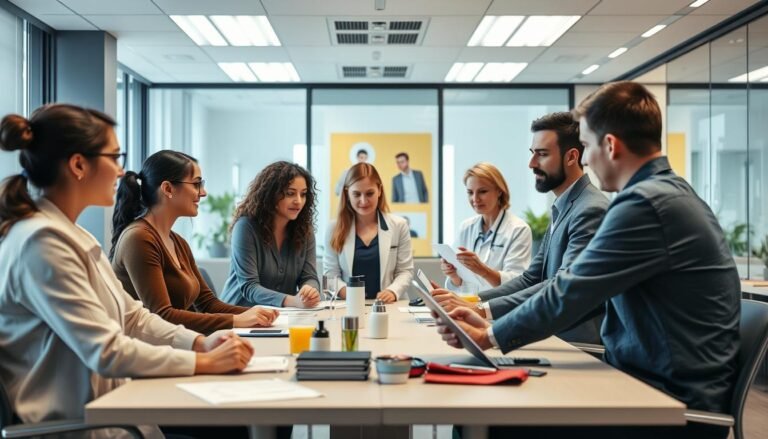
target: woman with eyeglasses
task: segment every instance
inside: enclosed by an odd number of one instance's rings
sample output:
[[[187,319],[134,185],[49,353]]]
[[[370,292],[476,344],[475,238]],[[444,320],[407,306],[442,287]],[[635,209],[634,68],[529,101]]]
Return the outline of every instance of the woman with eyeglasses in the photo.
[[[454,266],[443,259],[440,267],[446,276],[446,288],[455,291],[476,293],[482,290],[497,286],[520,275],[530,264],[531,257],[532,235],[530,227],[521,219],[512,213],[510,207],[510,194],[506,181],[498,168],[488,162],[480,162],[466,171],[463,178],[469,203],[477,215],[462,222],[458,238],[455,243],[458,247],[457,260],[477,276],[474,281],[462,279]]]
[[[271,164],[262,170],[251,183],[243,200],[237,207],[232,221],[231,254],[231,268],[221,296],[227,303],[245,306],[260,304],[281,307],[312,308],[320,303],[319,285],[316,267],[316,254],[313,221],[315,215],[316,189],[314,180],[308,171],[298,165],[283,161]]]
[[[6,178],[0,185],[0,378],[8,394],[12,412],[24,423],[83,417],[85,404],[120,386],[128,377],[183,376],[206,373],[225,373],[243,370],[254,352],[250,344],[231,333],[216,333],[207,338],[180,325],[173,325],[147,310],[124,291],[95,237],[75,223],[87,206],[112,206],[117,179],[124,174],[120,160],[124,158],[116,138],[113,119],[101,112],[65,104],[52,104],[40,108],[28,119],[18,115],[6,115],[0,123],[0,150],[18,152],[22,173]],[[101,429],[93,432],[90,437],[118,437],[125,431]],[[33,196],[28,190],[28,183],[39,189],[39,196]]]
[[[381,178],[375,167],[367,163],[359,163],[349,168],[346,174],[340,198],[338,219],[330,224],[326,234],[326,243],[324,261],[326,277],[340,277],[339,297],[345,298],[346,292],[346,281],[352,276],[364,276],[366,299],[380,299],[387,303],[392,303],[404,296],[413,276],[413,257],[409,224],[404,218],[390,214]]]
[[[145,307],[172,323],[181,324],[190,329],[207,334],[217,330],[243,327],[270,326],[277,316],[278,312],[258,307],[233,306],[219,300],[200,274],[188,243],[171,229],[179,217],[194,217],[198,215],[199,203],[206,194],[200,168],[193,157],[176,151],[164,150],[153,154],[145,160],[139,173],[128,171],[121,180],[117,193],[117,200],[113,217],[113,232],[111,253],[112,266],[126,291],[143,302]]]

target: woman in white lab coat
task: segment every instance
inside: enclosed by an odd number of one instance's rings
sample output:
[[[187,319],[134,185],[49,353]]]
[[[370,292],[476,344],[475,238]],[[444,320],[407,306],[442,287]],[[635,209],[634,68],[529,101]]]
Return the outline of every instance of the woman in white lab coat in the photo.
[[[510,209],[510,196],[507,184],[500,171],[490,163],[481,162],[467,170],[463,179],[467,191],[468,201],[477,215],[462,222],[459,234],[455,244],[458,248],[456,259],[473,274],[468,280],[462,278],[454,265],[442,259],[441,268],[446,277],[445,288],[456,291],[477,293],[482,290],[497,286],[518,276],[528,267],[531,259],[532,234],[529,226],[521,219],[513,214]]]

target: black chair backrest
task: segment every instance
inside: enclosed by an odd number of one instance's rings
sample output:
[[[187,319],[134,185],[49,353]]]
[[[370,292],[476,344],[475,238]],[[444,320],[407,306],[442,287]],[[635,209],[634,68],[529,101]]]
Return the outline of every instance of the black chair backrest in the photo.
[[[7,394],[4,385],[0,380],[0,430],[8,426],[15,424],[16,419],[15,419],[10,401]]]
[[[760,361],[764,356],[768,347],[768,303],[750,300],[741,299],[740,340],[741,345],[738,356],[738,379],[734,390],[731,413],[734,418],[734,439],[743,439],[742,422],[743,410],[750,387],[756,375],[760,365]]]
[[[216,287],[215,286],[208,272],[204,268],[200,267],[198,267],[198,269],[201,275],[208,286],[213,292],[213,293],[217,295]]]

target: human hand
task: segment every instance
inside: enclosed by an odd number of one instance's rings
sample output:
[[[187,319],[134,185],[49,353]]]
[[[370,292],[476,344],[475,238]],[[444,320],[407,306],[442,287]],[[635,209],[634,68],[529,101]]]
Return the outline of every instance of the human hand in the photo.
[[[280,313],[277,310],[267,309],[257,306],[255,306],[240,314],[234,316],[233,323],[234,327],[266,327],[271,326]]]
[[[448,314],[467,334],[472,339],[484,350],[492,347],[487,333],[487,329],[490,325],[487,321],[469,309],[460,307],[455,309]],[[447,344],[456,348],[462,348],[463,346],[458,338],[446,324],[444,320],[434,312],[431,313],[436,320],[437,330],[441,334],[442,338]]]
[[[307,308],[311,308],[317,306],[320,302],[321,299],[319,291],[315,288],[309,285],[304,284],[300,289],[297,295],[301,302],[300,307]]]
[[[209,351],[196,353],[195,374],[219,374],[235,372],[240,372],[246,367],[252,356],[254,351],[251,345],[230,331],[230,336],[224,337],[222,342],[214,347]],[[220,342],[223,338],[219,335],[216,340]],[[210,336],[212,336],[221,331],[218,331]]]
[[[469,307],[468,302],[463,299],[455,293],[446,289],[439,288],[432,291],[432,296],[438,304],[448,312],[460,307]],[[481,309],[471,308],[471,310],[485,319],[485,311]]]
[[[448,263],[446,260],[441,258],[441,262],[440,266],[441,270],[446,277],[450,278],[451,282],[455,285],[459,286],[463,282],[461,278],[457,273],[456,268],[453,264]]]
[[[458,247],[459,250],[456,254],[457,260],[471,271],[476,274],[483,276],[490,270],[488,266],[481,261],[477,254],[469,250],[464,247]]]
[[[385,303],[393,303],[397,300],[397,296],[393,291],[389,290],[385,290],[381,291],[377,294],[376,299],[380,299],[381,300]]]

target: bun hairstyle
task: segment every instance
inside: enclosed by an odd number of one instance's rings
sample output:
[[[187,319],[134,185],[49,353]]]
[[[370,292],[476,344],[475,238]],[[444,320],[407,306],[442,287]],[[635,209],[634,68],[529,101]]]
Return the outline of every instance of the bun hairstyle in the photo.
[[[191,176],[194,170],[194,165],[198,161],[193,157],[177,151],[163,150],[150,155],[144,162],[140,173],[129,171],[121,178],[116,197],[116,202],[112,220],[113,227],[112,236],[112,244],[109,256],[111,260],[114,255],[115,249],[120,236],[126,227],[158,202],[158,190],[164,181],[174,182],[183,180]]]
[[[4,237],[14,223],[31,215],[38,210],[26,187],[28,181],[38,188],[44,189],[55,184],[60,176],[61,163],[78,153],[85,154],[98,153],[105,147],[109,139],[109,133],[116,123],[111,117],[99,111],[66,104],[49,104],[35,110],[29,119],[13,114],[5,116],[0,123],[0,149],[6,151],[20,150],[19,161],[23,169],[22,173],[5,179],[0,184],[0,238]]]

